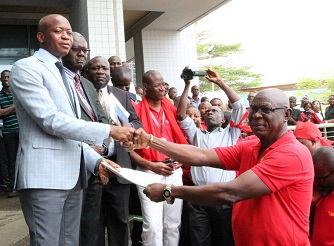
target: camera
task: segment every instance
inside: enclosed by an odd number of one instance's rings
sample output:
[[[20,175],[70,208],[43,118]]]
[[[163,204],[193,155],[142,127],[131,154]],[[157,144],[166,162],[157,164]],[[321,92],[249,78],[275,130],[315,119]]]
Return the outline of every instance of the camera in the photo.
[[[206,76],[207,74],[207,72],[205,71],[194,71],[191,69],[184,69],[180,77],[182,78],[180,79],[188,80],[192,80],[194,76]]]

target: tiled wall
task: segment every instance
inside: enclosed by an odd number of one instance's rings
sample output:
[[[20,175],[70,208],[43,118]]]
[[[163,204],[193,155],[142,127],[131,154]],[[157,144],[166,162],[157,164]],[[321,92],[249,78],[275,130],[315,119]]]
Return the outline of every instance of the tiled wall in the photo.
[[[165,82],[169,83],[171,87],[176,87],[178,90],[178,94],[181,95],[184,87],[184,82],[180,79],[180,75],[184,67],[187,65],[196,69],[197,64],[197,60],[195,38],[195,32],[192,26],[182,31],[149,30],[143,30],[142,33],[143,42],[144,64],[145,71],[152,70],[156,70],[160,72],[164,78]],[[198,84],[198,80],[194,79],[191,84]]]
[[[98,55],[108,58],[113,55],[118,55],[123,61],[126,58],[125,53],[124,27],[123,24],[123,13],[122,0],[79,0],[87,2],[87,18],[88,24],[89,44],[90,50],[91,48],[90,59]]]

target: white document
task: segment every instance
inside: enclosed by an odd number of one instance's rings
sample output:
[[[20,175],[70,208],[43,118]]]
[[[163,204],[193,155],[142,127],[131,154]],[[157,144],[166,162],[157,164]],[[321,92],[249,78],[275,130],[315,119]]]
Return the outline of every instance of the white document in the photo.
[[[143,172],[142,171],[134,170],[127,168],[118,168],[117,170],[106,163],[102,161],[101,164],[103,165],[118,176],[123,178],[133,183],[143,187],[147,187],[147,185],[154,183],[162,183],[164,177],[161,175]]]

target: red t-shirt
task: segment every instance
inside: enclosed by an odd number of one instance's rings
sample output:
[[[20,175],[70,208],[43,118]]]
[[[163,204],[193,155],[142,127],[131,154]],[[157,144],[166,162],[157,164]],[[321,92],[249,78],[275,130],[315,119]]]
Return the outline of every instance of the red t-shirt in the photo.
[[[207,130],[207,127],[204,121],[201,121],[201,130]]]
[[[315,215],[314,214],[313,234],[311,240],[311,245],[314,246],[326,246],[324,245],[333,246],[334,244],[334,191],[332,193],[321,199],[316,206]]]
[[[312,195],[312,190],[314,173],[311,155],[307,148],[297,141],[292,132],[288,132],[281,137],[258,157],[261,146],[259,139],[245,141],[233,146],[225,148],[219,147],[214,149],[227,170],[240,170],[240,175],[250,169],[265,183],[272,192],[271,194],[238,202],[233,205],[232,224],[234,237],[236,245],[309,245],[308,232],[309,234],[309,214]]]

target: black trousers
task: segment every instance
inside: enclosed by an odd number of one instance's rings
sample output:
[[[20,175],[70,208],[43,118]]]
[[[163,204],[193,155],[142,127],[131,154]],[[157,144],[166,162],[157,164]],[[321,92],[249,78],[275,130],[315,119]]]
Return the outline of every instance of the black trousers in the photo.
[[[8,172],[9,184],[10,188],[14,188],[15,176],[15,167],[16,157],[18,149],[19,143],[19,133],[6,133],[8,134],[3,134],[4,141],[8,163]]]
[[[108,246],[121,245],[128,245],[129,237],[128,227],[129,213],[129,204],[130,188],[130,184],[122,184],[118,182],[116,177],[111,178],[107,186],[103,190],[103,208],[105,216],[105,224],[107,228],[108,240]]]
[[[231,222],[232,208],[229,206],[215,206],[215,207],[199,205],[197,204],[188,202],[189,214],[189,219],[190,235],[191,241],[193,246],[233,246],[234,244]]]

